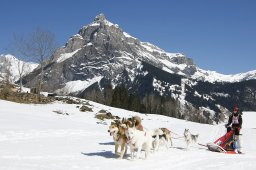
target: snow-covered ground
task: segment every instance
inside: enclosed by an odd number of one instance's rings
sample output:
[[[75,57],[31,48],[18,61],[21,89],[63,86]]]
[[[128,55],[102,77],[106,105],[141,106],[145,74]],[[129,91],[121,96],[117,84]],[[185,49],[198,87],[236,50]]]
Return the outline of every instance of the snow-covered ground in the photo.
[[[255,145],[256,133],[256,112],[244,112],[243,116],[244,120],[244,125],[242,131],[242,143],[245,154],[239,155],[231,155],[211,152],[202,146],[194,145],[188,150],[184,149],[186,145],[183,138],[173,139],[174,145],[167,150],[162,146],[158,152],[150,154],[147,160],[140,159],[131,161],[129,154],[122,160],[117,159],[113,152],[114,148],[112,137],[107,132],[109,121],[105,122],[101,122],[93,116],[100,110],[103,109],[110,111],[114,115],[129,117],[139,113],[109,107],[92,102],[88,102],[93,105],[93,112],[80,112],[76,104],[68,104],[56,103],[44,105],[24,104],[19,104],[1,100],[0,102],[0,170],[84,170],[88,169],[92,170],[102,169],[106,170],[123,169],[143,170],[180,169],[184,170],[189,169],[193,170],[197,169],[208,170],[227,169],[252,170],[256,169],[256,149]],[[151,129],[159,127],[166,127],[181,136],[185,128],[189,128],[192,133],[199,134],[199,143],[205,144],[213,141],[225,133],[225,129],[223,125],[210,125],[200,124],[158,115],[151,115],[139,114],[143,119],[143,124],[147,129]],[[69,113],[62,115],[52,111],[59,111],[63,113]]]

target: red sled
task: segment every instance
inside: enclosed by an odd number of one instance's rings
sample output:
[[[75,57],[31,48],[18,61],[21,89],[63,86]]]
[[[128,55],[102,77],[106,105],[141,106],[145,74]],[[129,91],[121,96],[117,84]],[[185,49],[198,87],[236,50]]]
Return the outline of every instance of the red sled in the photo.
[[[235,131],[233,130],[230,131],[223,136],[218,139],[214,142],[212,143],[208,143],[207,146],[210,151],[219,152],[229,154],[238,154],[238,153],[234,151],[233,145],[234,139],[234,135]]]

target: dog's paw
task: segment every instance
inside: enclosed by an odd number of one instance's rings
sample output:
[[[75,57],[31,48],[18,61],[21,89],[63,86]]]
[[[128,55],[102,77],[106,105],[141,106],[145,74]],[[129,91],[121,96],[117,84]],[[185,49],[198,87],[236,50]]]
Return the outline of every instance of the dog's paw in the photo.
[[[129,159],[130,161],[134,161],[135,159],[135,157],[130,157]]]
[[[119,152],[115,152],[115,155],[120,156],[120,153]]]

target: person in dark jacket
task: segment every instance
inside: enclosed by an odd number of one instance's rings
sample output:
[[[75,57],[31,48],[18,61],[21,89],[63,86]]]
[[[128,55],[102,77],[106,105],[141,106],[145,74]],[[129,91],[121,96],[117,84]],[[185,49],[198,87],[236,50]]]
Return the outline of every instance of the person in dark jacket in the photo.
[[[234,130],[234,135],[235,133],[234,139],[234,143],[233,145],[235,152],[241,152],[241,145],[239,137],[241,128],[242,128],[242,122],[243,124],[242,117],[242,116],[240,112],[239,113],[239,108],[236,106],[235,105],[233,112],[229,117],[228,123],[225,125],[227,129],[227,133],[228,132],[232,129]]]
[[[240,134],[240,130],[242,127],[242,117],[239,111],[239,108],[236,106],[235,105],[233,113],[229,116],[228,123],[226,125],[228,133],[231,129],[231,128],[234,129],[235,131],[235,135],[239,135]],[[231,127],[230,126],[231,124]]]

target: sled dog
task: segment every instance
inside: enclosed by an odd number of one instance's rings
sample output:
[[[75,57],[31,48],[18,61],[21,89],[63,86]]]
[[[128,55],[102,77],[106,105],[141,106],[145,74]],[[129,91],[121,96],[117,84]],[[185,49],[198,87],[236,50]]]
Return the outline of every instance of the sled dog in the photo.
[[[153,143],[152,141],[152,146],[154,151],[158,151],[159,150],[159,146],[164,145],[165,145],[166,149],[168,149],[168,140],[166,134],[163,134],[165,133],[161,130],[163,129],[157,128],[159,129],[155,129],[152,131]]]
[[[120,120],[116,120],[115,122],[111,122],[111,126],[110,124],[108,131],[111,134],[109,135],[114,137],[113,138],[115,145],[115,154],[118,155],[118,150],[119,146],[121,146],[121,150],[119,158],[122,159],[127,150],[127,145],[126,147],[127,139],[127,138],[125,134],[125,128],[122,127],[121,124]]]
[[[197,140],[199,136],[198,134],[196,135],[191,134],[189,130],[190,129],[185,129],[184,132],[184,136],[187,147],[187,150],[189,148],[190,144],[195,143],[197,143]]]
[[[135,154],[135,153],[137,149],[136,158],[140,158],[141,152],[143,149],[145,152],[145,159],[148,157],[150,150],[152,147],[152,135],[150,132],[137,130],[135,127],[124,127],[126,128],[125,133],[128,140],[128,142],[127,142],[130,148],[131,154],[131,158],[133,161]]]
[[[166,137],[168,145],[170,143],[172,147],[173,145],[171,131],[169,129],[165,128],[159,128],[162,130]]]

